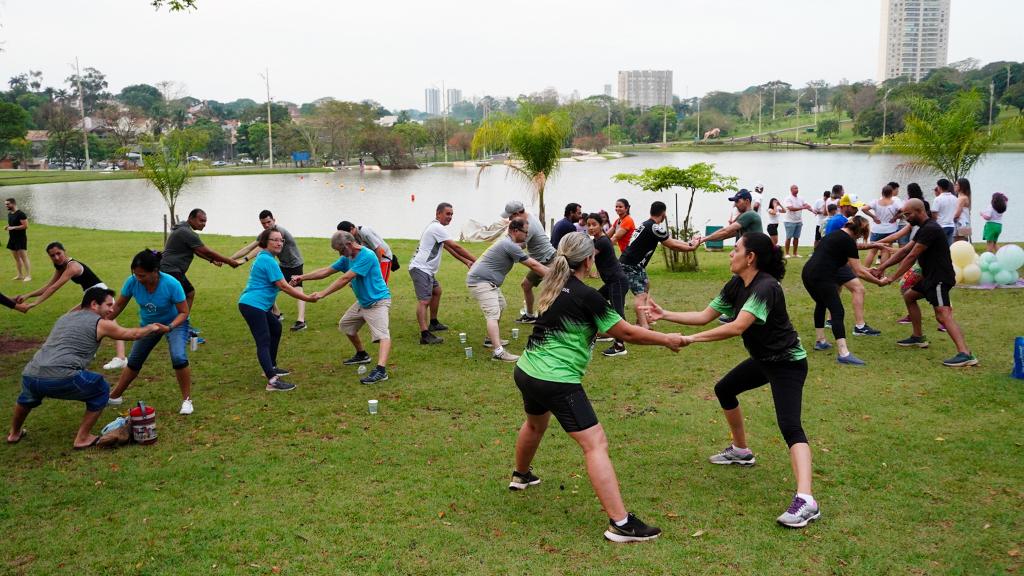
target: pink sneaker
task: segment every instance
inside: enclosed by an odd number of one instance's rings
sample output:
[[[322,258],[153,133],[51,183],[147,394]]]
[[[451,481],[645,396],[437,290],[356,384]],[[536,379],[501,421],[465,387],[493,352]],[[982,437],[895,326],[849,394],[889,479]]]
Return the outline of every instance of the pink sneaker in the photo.
[[[911,320],[909,315],[907,315],[897,321],[898,324],[902,324],[906,325],[911,324]]]

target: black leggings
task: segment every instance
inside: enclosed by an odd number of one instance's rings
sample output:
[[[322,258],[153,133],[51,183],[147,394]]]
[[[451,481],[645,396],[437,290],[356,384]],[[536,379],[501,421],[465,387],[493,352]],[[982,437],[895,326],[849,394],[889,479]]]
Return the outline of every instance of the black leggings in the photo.
[[[248,325],[256,344],[258,360],[263,371],[268,380],[273,378],[282,331],[281,324],[277,317],[272,314],[270,310],[266,311],[241,303],[237,306]]]
[[[825,322],[825,314],[827,309],[831,316],[832,332],[836,340],[846,337],[844,320],[845,310],[839,292],[839,286],[831,279],[826,281],[803,278],[805,288],[815,302],[814,315],[814,328],[824,328]]]
[[[739,406],[737,395],[769,383],[771,387],[778,425],[788,446],[808,442],[801,424],[802,391],[808,370],[807,359],[792,361],[764,362],[750,358],[741,363],[723,377],[715,386],[715,392],[723,409],[732,410]]]
[[[629,283],[627,279],[624,275],[620,275],[606,281],[598,290],[602,297],[611,303],[614,310],[625,320],[625,312],[624,307],[626,294],[629,289]]]

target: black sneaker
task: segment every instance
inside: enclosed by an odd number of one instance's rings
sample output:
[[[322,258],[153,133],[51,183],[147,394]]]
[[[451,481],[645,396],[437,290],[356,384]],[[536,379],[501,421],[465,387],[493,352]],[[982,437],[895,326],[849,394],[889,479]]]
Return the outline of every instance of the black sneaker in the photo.
[[[426,345],[439,344],[444,342],[443,338],[441,338],[433,334],[428,331],[420,337],[420,344]]]
[[[526,323],[531,324],[536,322],[537,318],[536,316],[527,313],[523,313],[519,318],[515,319],[515,323]]]
[[[533,486],[541,483],[541,479],[532,473],[532,466],[527,473],[523,474],[513,470],[512,478],[509,486],[509,490],[516,491],[526,490],[529,486]]]
[[[927,348],[929,344],[926,338],[922,336],[913,336],[913,335],[905,339],[899,340],[896,343],[896,344],[903,347],[912,347]]]
[[[295,385],[288,383],[283,380],[279,378],[273,382],[267,384],[266,391],[270,392],[283,391],[290,391],[295,389],[297,387]]]
[[[283,368],[278,367],[274,366],[273,371],[274,375],[279,376],[286,376],[291,374],[290,370]]]
[[[493,343],[490,338],[485,338],[483,342],[483,346],[487,348],[493,348]],[[503,338],[500,342],[501,346],[507,346],[509,343],[509,341]]]
[[[304,321],[296,321],[290,329],[292,332],[296,332],[307,329],[307,326]]]
[[[359,381],[363,384],[371,384],[388,380],[389,376],[385,370],[378,367],[375,367],[368,375]]]
[[[854,326],[853,333],[856,336],[877,336],[881,335],[881,331],[873,328],[869,325],[866,324],[862,327],[858,327]]]
[[[724,314],[722,314],[718,317],[718,321],[722,324],[724,324],[731,323],[734,319],[735,321],[735,317],[731,317]]]
[[[343,361],[343,365],[347,365],[365,364],[371,362],[371,358],[369,354],[365,351],[358,352],[352,357]]]
[[[428,330],[433,332],[440,331],[446,331],[450,328],[435,319],[430,321],[428,328]]]
[[[602,352],[603,356],[610,357],[626,355],[628,353],[625,347],[617,344],[616,343]]]
[[[661,533],[660,528],[647,525],[632,513],[629,512],[626,524],[622,526],[616,526],[614,522],[610,520],[608,529],[604,532],[604,536],[607,540],[618,543],[640,542],[657,538]]]
[[[284,322],[285,317],[283,313],[278,314],[274,315],[277,319],[280,322]]]

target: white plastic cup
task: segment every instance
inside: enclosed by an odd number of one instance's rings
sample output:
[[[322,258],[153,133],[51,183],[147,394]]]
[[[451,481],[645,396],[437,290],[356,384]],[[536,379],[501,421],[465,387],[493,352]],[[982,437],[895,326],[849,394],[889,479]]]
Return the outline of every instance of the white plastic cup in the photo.
[[[519,338],[520,330],[517,328],[513,328],[511,332],[513,340],[518,340]]]
[[[194,336],[190,338],[190,348],[193,352],[198,350],[198,337]]]
[[[361,375],[366,373],[367,369],[365,365],[360,365],[357,370],[357,373]]]
[[[374,414],[374,415],[378,413],[378,404],[379,406],[378,400],[374,399],[370,399],[372,400],[368,400],[368,410],[369,414]]]
[[[472,347],[465,347],[465,356],[468,360],[473,358],[473,351]]]
[[[467,336],[465,332],[460,332],[459,335],[459,339],[460,343],[465,344],[467,341]]]

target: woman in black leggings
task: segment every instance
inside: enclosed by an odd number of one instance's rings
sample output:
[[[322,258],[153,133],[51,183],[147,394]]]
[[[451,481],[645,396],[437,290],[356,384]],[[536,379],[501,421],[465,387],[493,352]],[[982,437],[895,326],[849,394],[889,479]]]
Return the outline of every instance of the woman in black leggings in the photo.
[[[590,213],[586,218],[588,233],[593,239],[595,254],[594,258],[595,266],[604,284],[597,291],[609,302],[620,317],[625,318],[624,306],[626,295],[629,289],[629,283],[615,254],[612,242],[602,231],[602,216],[598,213]],[[619,356],[628,354],[623,341],[614,339],[613,344],[601,353],[605,356]]]
[[[849,280],[855,274],[866,281],[879,285],[881,281],[873,276],[861,263],[859,259],[857,240],[866,240],[870,232],[870,225],[866,218],[854,215],[842,228],[831,233],[822,238],[810,259],[802,270],[802,280],[805,288],[815,302],[814,323],[816,334],[815,350],[827,350],[832,347],[826,340],[824,331],[826,309],[830,315],[832,328],[838,350],[837,363],[862,367],[865,363],[850,352],[847,345],[844,321],[844,308],[839,293],[842,284],[836,278]]]
[[[820,517],[819,506],[811,494],[812,472],[812,456],[801,422],[802,391],[807,372],[806,353],[788,317],[783,289],[780,283],[785,273],[785,261],[780,247],[773,244],[768,234],[750,232],[742,236],[730,254],[730,269],[734,275],[708,307],[700,312],[668,312],[653,304],[648,312],[649,320],[663,319],[685,325],[706,325],[724,314],[735,319],[731,322],[684,338],[687,344],[716,341],[741,336],[750,356],[722,378],[714,388],[731,431],[733,444],[708,459],[713,464],[750,466],[755,463],[754,455],[747,447],[743,419],[737,395],[770,383],[779,428],[789,448],[791,464],[797,483],[797,492],[789,508],[776,521],[787,527],[800,528]]]

